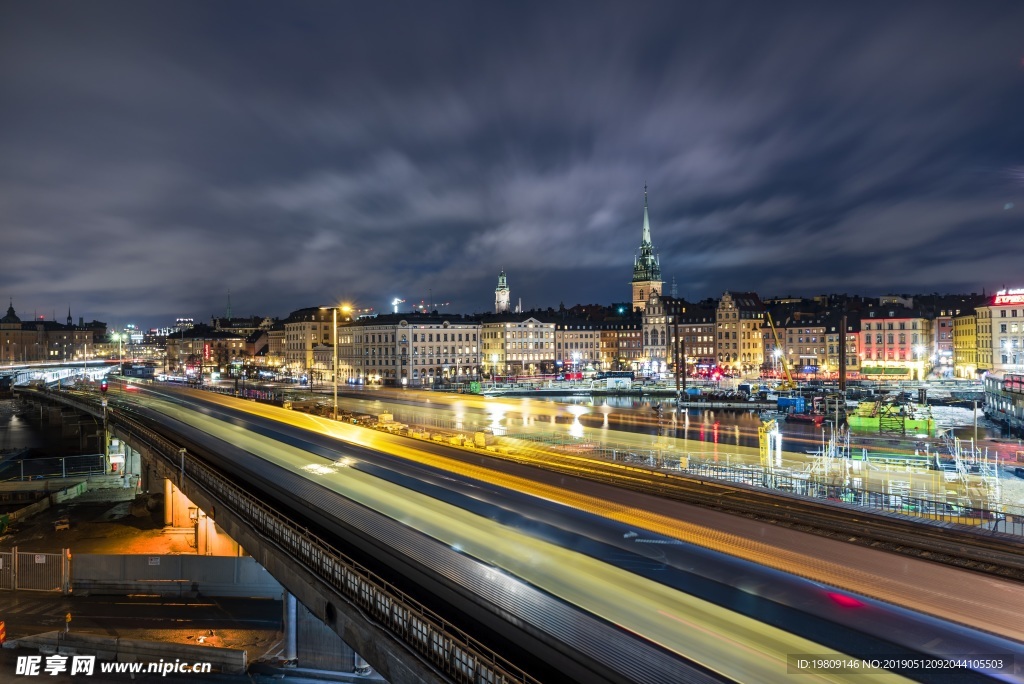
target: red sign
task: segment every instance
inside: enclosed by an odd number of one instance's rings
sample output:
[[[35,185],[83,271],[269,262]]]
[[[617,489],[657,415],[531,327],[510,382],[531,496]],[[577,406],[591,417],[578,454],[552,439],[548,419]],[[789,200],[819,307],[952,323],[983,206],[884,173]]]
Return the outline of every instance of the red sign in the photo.
[[[1015,293],[997,294],[993,300],[993,305],[1003,305],[1024,304],[1024,292],[1013,292]]]
[[[208,361],[211,357],[211,349],[209,344],[204,344],[204,358]]]

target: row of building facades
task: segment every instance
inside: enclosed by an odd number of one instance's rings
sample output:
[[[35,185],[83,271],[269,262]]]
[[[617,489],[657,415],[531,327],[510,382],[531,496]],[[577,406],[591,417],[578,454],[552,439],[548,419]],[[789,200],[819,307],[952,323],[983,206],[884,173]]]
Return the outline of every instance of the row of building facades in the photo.
[[[690,377],[719,373],[784,375],[785,368],[799,377],[836,377],[842,353],[848,378],[908,379],[935,376],[973,379],[985,371],[1019,370],[1024,362],[1024,290],[1003,290],[994,295],[929,295],[870,298],[843,295],[762,299],[757,293],[728,291],[719,298],[694,302],[664,294],[659,258],[652,244],[645,191],[641,245],[634,260],[631,301],[609,305],[578,305],[569,309],[511,310],[507,275],[499,274],[493,313],[470,315],[412,312],[359,316],[346,306],[301,308],[282,320],[261,317],[213,318],[210,325],[178,325],[173,333],[146,339],[147,356],[162,356],[168,372],[265,365],[285,374],[329,381],[337,367],[337,381],[413,385],[499,376],[545,375],[588,370],[631,370],[642,376],[668,375],[684,365]],[[70,311],[66,325],[51,321],[21,322],[11,305],[0,324],[0,362],[63,361],[89,357],[89,347],[109,353],[103,323],[72,325]]]
[[[339,381],[411,384],[494,376],[552,374],[577,370],[632,370],[641,375],[671,374],[683,358],[690,378],[716,370],[783,374],[783,359],[793,375],[827,377],[837,374],[844,315],[847,377],[915,378],[930,375],[971,378],[986,370],[1020,370],[1024,361],[1024,297],[1013,294],[864,298],[832,296],[762,300],[754,293],[725,292],[720,299],[695,303],[655,293],[646,299],[642,312],[629,311],[629,304],[576,306],[570,309],[496,313],[472,316],[414,312],[354,318],[341,314],[336,333],[331,331],[333,311],[318,307],[297,310],[282,320],[260,318],[214,319],[211,325],[197,325],[152,341],[147,357],[165,351],[168,370],[199,366],[226,370],[231,363],[272,367],[289,374],[331,378],[336,334]],[[105,338],[104,324],[56,324],[51,321],[20,322],[11,307],[0,323],[3,363],[79,360],[113,355],[117,346]],[[775,326],[774,334],[766,316],[770,312]],[[129,353],[139,357],[138,344]]]

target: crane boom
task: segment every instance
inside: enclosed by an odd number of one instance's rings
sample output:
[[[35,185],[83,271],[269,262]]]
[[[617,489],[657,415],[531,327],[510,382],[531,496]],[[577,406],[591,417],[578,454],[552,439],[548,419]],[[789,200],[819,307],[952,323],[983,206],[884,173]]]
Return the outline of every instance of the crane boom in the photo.
[[[780,384],[779,389],[786,390],[792,390],[796,388],[796,384],[793,380],[786,359],[784,351],[780,356],[786,379],[785,384]],[[783,349],[773,321],[770,312],[766,311],[766,315],[771,328],[777,349]]]

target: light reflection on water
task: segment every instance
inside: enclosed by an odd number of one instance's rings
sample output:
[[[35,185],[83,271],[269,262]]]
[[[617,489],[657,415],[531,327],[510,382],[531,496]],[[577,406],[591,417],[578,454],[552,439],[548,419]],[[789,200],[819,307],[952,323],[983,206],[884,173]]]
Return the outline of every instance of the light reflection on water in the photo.
[[[28,448],[47,449],[51,444],[37,427],[15,412],[15,403],[13,399],[0,400],[0,451]]]
[[[645,434],[660,435],[732,446],[758,447],[757,431],[761,424],[758,410],[689,408],[674,414],[671,397],[633,397],[621,396],[595,397],[577,396],[554,399],[534,399],[540,401],[567,403],[589,408],[590,412],[579,421],[588,428],[625,430]],[[972,409],[932,406],[931,413],[938,429],[952,429],[955,436],[965,440],[974,437],[974,419]],[[783,422],[779,425],[784,438],[806,444],[808,449],[815,449],[830,433],[829,425],[817,426],[809,423]],[[988,420],[978,409],[978,439],[998,438],[1002,436],[1001,426]],[[654,406],[663,405],[660,426]],[[631,409],[617,412],[616,409]]]

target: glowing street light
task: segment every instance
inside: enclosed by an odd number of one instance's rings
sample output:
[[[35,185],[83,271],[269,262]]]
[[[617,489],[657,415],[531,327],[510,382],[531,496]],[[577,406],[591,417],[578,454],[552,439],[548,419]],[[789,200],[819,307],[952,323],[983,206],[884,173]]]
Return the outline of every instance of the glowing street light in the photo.
[[[123,354],[122,341],[125,336],[124,333],[114,332],[112,334],[112,338],[116,339],[118,343],[119,351],[119,366],[118,373],[120,376],[123,372]]]
[[[1014,366],[1016,365],[1016,350],[1014,349],[1010,339],[1005,339],[1003,342],[1003,347],[1006,355],[1007,361],[1007,365]]]
[[[339,308],[345,312],[351,312],[351,307],[345,303],[339,306],[327,307],[320,307],[321,310],[331,309],[332,313],[332,332],[333,360],[332,364],[333,406],[333,418],[336,422],[338,418],[338,353],[337,330],[337,313]]]
[[[914,348],[915,357],[918,364],[918,380],[923,380],[924,372],[923,374],[924,360],[923,356],[926,348],[922,345],[915,345]]]

